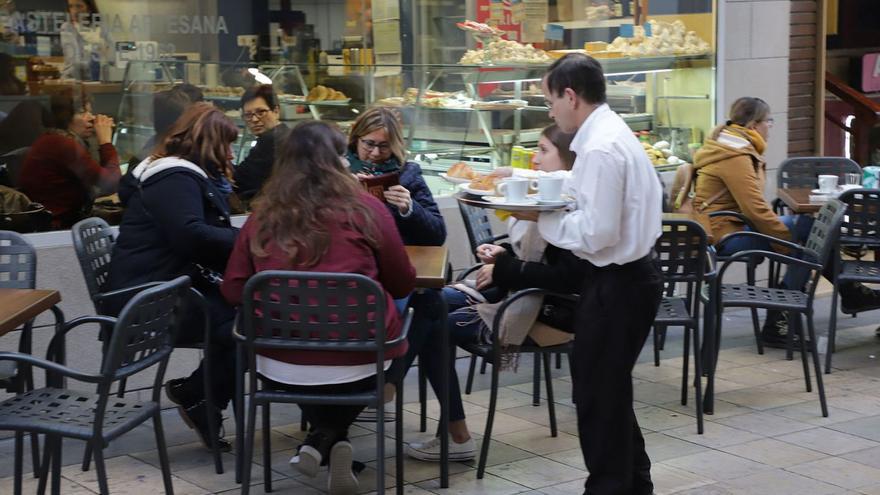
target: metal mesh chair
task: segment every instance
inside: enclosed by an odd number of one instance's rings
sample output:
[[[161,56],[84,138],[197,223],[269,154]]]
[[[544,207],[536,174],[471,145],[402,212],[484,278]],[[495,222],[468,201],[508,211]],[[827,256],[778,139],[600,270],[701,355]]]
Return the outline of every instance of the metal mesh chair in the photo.
[[[250,474],[256,425],[256,407],[262,406],[264,483],[266,492],[271,491],[271,453],[269,429],[270,403],[325,405],[363,405],[376,407],[377,471],[377,494],[384,494],[384,389],[385,377],[385,352],[406,340],[412,316],[412,309],[406,313],[400,335],[386,342],[385,313],[386,293],[376,281],[359,274],[282,271],[263,271],[251,277],[245,285],[240,314],[242,334],[236,336],[241,340],[250,373],[249,386],[251,395],[246,416],[248,420],[242,462],[242,495],[249,493]],[[342,394],[303,393],[259,387],[255,355],[263,349],[292,350],[322,352],[368,352],[376,355],[376,389],[370,391]],[[397,493],[403,494],[403,390],[401,377],[395,399],[395,438]],[[243,390],[239,381],[239,404],[243,404]]]
[[[485,209],[476,207],[459,202],[459,207],[460,211],[466,231],[472,254],[476,262],[480,261],[475,254],[477,247],[482,244],[492,244],[507,238],[508,234],[495,235],[493,233],[490,221]]]
[[[103,316],[88,316],[75,319],[63,325],[61,331],[51,340],[47,356],[53,356],[69,331],[84,324],[102,323],[113,328],[99,373],[81,372],[51,361],[20,353],[0,352],[0,359],[43,368],[47,371],[47,386],[15,396],[0,403],[0,430],[43,433],[46,439],[38,492],[45,493],[50,463],[52,467],[52,494],[60,494],[60,479],[62,438],[85,440],[93,451],[100,493],[108,494],[108,487],[103,452],[110,442],[149,419],[153,421],[165,492],[172,495],[173,487],[161,419],[160,396],[162,382],[182,313],[183,300],[190,283],[188,277],[181,277],[170,282],[139,292],[125,307],[118,318]],[[149,401],[111,398],[111,385],[121,379],[146,370],[158,365]],[[94,393],[62,388],[63,377],[96,385],[98,390]],[[15,493],[21,493],[21,444],[16,441],[15,458]]]
[[[0,288],[17,289],[34,289],[36,285],[37,258],[35,249],[24,237],[17,233],[9,231],[0,231]],[[30,366],[24,365],[19,368],[16,362],[12,361],[0,362],[0,386],[4,387],[8,392],[19,393],[34,390],[33,374]],[[32,351],[32,341],[33,321],[29,321],[21,329],[19,336],[19,343],[18,352],[29,355]],[[31,434],[32,463],[35,475],[38,475],[39,459],[39,445],[37,435]],[[64,321],[64,315],[56,305],[51,308],[55,321],[54,325],[57,330]],[[22,442],[22,433],[17,433],[15,442]]]
[[[478,466],[477,478],[481,480],[484,476],[497,404],[501,358],[504,352],[500,343],[500,329],[504,313],[511,304],[523,297],[531,295],[549,295],[575,302],[579,299],[577,295],[557,293],[537,288],[531,288],[518,291],[507,297],[500,305],[493,321],[492,330],[492,344],[472,344],[461,347],[476,356],[481,356],[488,359],[492,364],[490,396],[489,406]],[[559,345],[542,347],[535,345],[524,344],[515,351],[521,354],[532,354],[538,367],[542,361],[546,387],[548,408],[550,423],[551,437],[556,437],[558,433],[557,428],[550,361],[551,354],[570,354],[572,349],[572,342]]]
[[[857,173],[861,175],[861,167],[853,160],[843,157],[798,157],[784,160],[780,165],[777,172],[777,188],[812,188],[817,187],[818,175],[836,175],[843,181],[845,173]]]
[[[856,189],[847,191],[840,195],[839,200],[847,205],[847,213],[842,222],[839,245],[856,245],[873,247],[876,254],[880,244],[880,189]],[[838,292],[840,283],[880,283],[880,260],[875,256],[874,261],[854,260],[841,260],[840,248],[833,251],[834,272],[831,312],[828,333],[828,346],[826,352],[825,373],[831,373],[832,354],[835,349],[835,342],[837,326],[837,316]]]
[[[703,434],[703,419],[701,382],[702,370],[699,323],[701,300],[700,296],[704,280],[715,275],[707,272],[708,259],[707,252],[708,246],[706,233],[698,223],[688,220],[664,220],[663,231],[655,246],[655,250],[658,254],[666,288],[654,321],[654,345],[655,365],[659,365],[659,328],[665,335],[665,328],[672,326],[680,326],[684,328],[681,404],[686,406],[688,393],[690,338],[693,334],[693,349],[695,373],[695,393],[698,434]],[[675,292],[677,284],[683,284],[685,289],[683,297]]]
[[[143,289],[156,286],[159,282],[154,282],[112,291],[103,291],[108,278],[112,254],[115,243],[114,231],[103,219],[91,217],[77,223],[70,229],[75,250],[89,294],[97,314],[106,315],[114,307],[113,303]],[[201,342],[176,342],[174,347],[195,349],[203,351],[210,347],[211,335],[211,325],[204,299],[194,288],[188,298],[188,302],[202,312],[205,321]],[[207,352],[203,352],[206,402],[213,405],[212,389],[210,385],[211,365]],[[216,473],[221,475],[224,471],[220,449],[216,443],[217,435],[212,432],[211,439],[215,443],[212,447]],[[100,338],[106,345],[109,341],[110,326],[101,325]],[[211,431],[216,432],[220,426],[215,424],[214,415],[208,414],[208,424]],[[119,384],[117,395],[122,397],[126,389],[126,381],[124,377]],[[90,459],[87,446],[82,468],[88,471]]]
[[[723,308],[728,307],[741,307],[770,309],[788,312],[790,329],[788,336],[790,349],[794,331],[800,338],[801,354],[807,393],[812,391],[807,353],[812,355],[823,418],[828,414],[817,349],[813,320],[815,291],[823,268],[822,261],[827,259],[837,242],[846,206],[838,200],[832,199],[825,204],[817,214],[806,244],[802,246],[754,232],[743,232],[735,235],[759,236],[774,244],[786,247],[803,259],[768,251],[753,250],[736,253],[725,261],[719,272],[718,282],[713,289],[715,343],[720,341]],[[811,274],[804,290],[759,287],[751,284],[723,284],[723,277],[733,262],[755,257],[765,257],[793,269],[810,270]],[[714,379],[714,362],[717,357],[717,349],[709,366],[709,382],[707,386],[707,395],[711,396],[712,383]],[[800,315],[806,316],[808,339],[804,335]],[[750,272],[755,269],[750,263]]]

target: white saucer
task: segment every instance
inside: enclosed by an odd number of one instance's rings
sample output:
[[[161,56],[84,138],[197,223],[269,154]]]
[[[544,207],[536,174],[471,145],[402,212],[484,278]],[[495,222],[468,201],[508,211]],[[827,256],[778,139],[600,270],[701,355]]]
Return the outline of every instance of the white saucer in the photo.
[[[448,176],[448,174],[444,173],[440,173],[439,176],[446,181],[455,184],[466,184],[472,181],[469,179]]]
[[[811,190],[812,195],[813,194],[820,195],[831,195],[839,193],[842,190],[838,188],[834,191],[828,192],[823,191],[819,189],[815,189]]]
[[[539,204],[537,200],[533,199],[527,198],[522,201],[518,202],[508,202],[505,197],[501,196],[484,196],[483,199],[491,203],[499,205],[524,206],[536,205]]]
[[[547,200],[541,199],[537,193],[535,194],[529,194],[527,197],[536,201],[540,204],[556,206],[566,205],[575,202],[574,198],[570,196],[565,194],[561,195],[559,200]]]
[[[469,187],[470,181],[466,183],[458,184],[457,189],[458,189],[472,195],[478,196],[495,195],[495,189],[488,190],[478,189],[474,189]]]

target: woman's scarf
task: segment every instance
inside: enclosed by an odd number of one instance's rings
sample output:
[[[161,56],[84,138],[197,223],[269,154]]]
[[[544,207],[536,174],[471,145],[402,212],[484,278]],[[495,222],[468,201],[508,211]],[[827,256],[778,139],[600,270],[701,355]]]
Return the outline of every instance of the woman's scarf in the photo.
[[[737,124],[729,124],[725,130],[726,131],[730,131],[734,134],[746,139],[751,143],[755,150],[759,155],[763,155],[767,145],[766,141],[761,134],[754,130]]]
[[[359,159],[355,152],[348,150],[346,156],[349,163],[350,171],[355,174],[378,175],[398,171],[401,169],[401,164],[393,154],[386,161],[379,163],[375,163],[369,162]]]

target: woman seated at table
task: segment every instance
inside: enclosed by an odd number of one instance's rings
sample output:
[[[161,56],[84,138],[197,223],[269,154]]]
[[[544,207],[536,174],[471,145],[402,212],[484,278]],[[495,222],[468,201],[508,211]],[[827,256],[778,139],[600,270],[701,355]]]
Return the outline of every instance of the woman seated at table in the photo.
[[[97,187],[100,196],[115,193],[121,176],[117,151],[111,143],[113,119],[103,115],[92,115],[90,102],[83,92],[76,92],[71,88],[50,97],[51,117],[50,128],[34,141],[24,159],[18,182],[19,188],[33,201],[43,204],[53,214],[52,226],[56,228],[68,228],[88,214],[93,198],[92,188]],[[100,163],[93,161],[87,140],[92,137],[97,141]]]
[[[221,414],[234,394],[235,366],[235,346],[231,334],[236,310],[226,303],[212,274],[223,273],[239,230],[230,224],[229,207],[221,190],[229,188],[228,179],[231,175],[230,146],[238,138],[238,128],[222,111],[209,103],[195,103],[180,117],[151,155],[139,164],[123,179],[119,195],[125,209],[112,255],[106,290],[116,290],[149,282],[169,280],[184,274],[192,277],[194,286],[206,297],[212,331],[211,347],[207,349],[213,364],[212,389],[214,404],[206,404],[202,364],[187,378],[170,380],[166,385],[167,398],[179,406],[179,412],[187,424],[194,428],[205,446],[211,448],[207,415],[213,415],[218,426],[222,423]],[[205,323],[198,311],[187,312],[179,340],[187,342],[200,341]],[[222,438],[217,440],[221,449],[229,450],[230,444]],[[119,301],[118,310],[125,301]]]
[[[337,130],[324,122],[308,122],[299,125],[278,142],[279,152],[272,175],[252,204],[254,211],[243,227],[229,261],[221,291],[231,305],[241,305],[243,286],[253,274],[267,270],[288,270],[363,274],[379,282],[386,291],[386,337],[390,340],[399,335],[402,322],[394,301],[409,294],[414,288],[415,274],[391,215],[380,201],[366,193],[347,169],[344,156],[346,138]],[[291,351],[277,351],[259,355],[256,366],[266,387],[320,393],[367,391],[375,388],[375,355],[370,353]],[[352,470],[352,447],[347,438],[349,427],[364,407],[339,405],[301,405],[302,413],[312,428],[290,463],[307,476],[315,476],[319,466],[330,463],[329,493],[355,493],[358,481]],[[388,360],[405,355],[407,344],[402,343],[385,353]],[[400,360],[395,359],[385,380],[393,381],[400,376]]]
[[[238,196],[244,200],[249,200],[257,194],[262,186],[270,176],[276,155],[276,142],[278,137],[284,135],[289,128],[281,122],[280,108],[277,96],[271,84],[262,84],[249,87],[241,97],[241,110],[244,121],[248,129],[257,139],[255,144],[243,161],[235,167],[235,185]]]
[[[733,102],[727,122],[717,127],[694,157],[696,179],[694,207],[706,215],[698,215],[704,227],[712,237],[720,256],[729,256],[738,252],[755,249],[766,250],[776,249],[780,247],[760,238],[740,236],[729,240],[724,237],[733,233],[751,229],[733,216],[706,217],[710,212],[731,211],[742,213],[759,232],[779,239],[801,243],[806,241],[812,225],[812,218],[805,215],[776,215],[764,197],[766,170],[764,153],[773,123],[769,105],[758,97],[742,97]],[[840,288],[843,308],[880,307],[880,291],[873,291],[859,284],[842,284]],[[770,346],[786,345],[787,323],[784,313],[770,311],[764,325],[762,338]],[[803,270],[788,270],[783,281],[783,286],[794,289],[802,287],[805,282]]]
[[[497,304],[509,291],[531,287],[545,288],[567,293],[578,292],[582,279],[577,258],[571,253],[547,244],[538,233],[536,222],[509,218],[508,229],[511,243],[503,246],[484,244],[478,247],[476,255],[485,265],[479,270],[475,286],[459,284],[444,289],[443,294],[450,312],[445,331],[450,332],[450,343],[459,345],[489,343],[491,327],[497,308]],[[504,323],[508,333],[505,342],[523,343],[531,331],[539,331],[556,343],[562,343],[569,340],[569,336],[551,327],[536,321],[542,300],[541,296],[530,296],[520,300],[509,307]],[[574,163],[575,155],[569,148],[574,135],[562,132],[555,124],[544,129],[538,143],[538,151],[533,160],[538,170],[567,177]],[[453,361],[449,370],[450,424],[449,459],[456,461],[466,461],[475,457],[476,447],[467,427],[455,365]],[[435,392],[439,390],[441,377],[440,357],[435,350],[441,347],[440,332],[432,332],[419,359]],[[423,461],[439,461],[440,439],[435,436],[424,441],[410,442],[405,450],[409,456]],[[516,171],[502,170],[501,176]]]

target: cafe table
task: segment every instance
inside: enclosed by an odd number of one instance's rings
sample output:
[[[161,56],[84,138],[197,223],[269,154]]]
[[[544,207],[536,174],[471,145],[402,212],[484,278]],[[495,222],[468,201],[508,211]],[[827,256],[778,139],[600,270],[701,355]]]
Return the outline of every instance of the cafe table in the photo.
[[[777,191],[777,197],[793,212],[797,214],[804,214],[815,213],[819,211],[823,205],[823,202],[811,202],[809,198],[811,194],[811,189],[807,188],[779,188]]]
[[[449,267],[448,258],[448,249],[443,246],[405,246],[406,251],[412,265],[416,271],[416,286],[418,290],[438,290],[444,287],[447,280]],[[451,357],[451,349],[445,319],[448,312],[445,300],[441,299],[441,312],[445,322],[439,327],[445,329],[441,334],[441,346],[444,351],[441,355],[441,370],[443,370],[443,379],[439,395],[445,399],[440,401],[441,409],[440,413],[439,434],[441,442],[440,483],[441,488],[448,488],[449,448],[449,372],[449,361]]]
[[[0,336],[5,335],[24,325],[43,312],[50,310],[54,313],[56,321],[56,332],[60,330],[61,326],[64,322],[64,316],[57,304],[61,301],[60,291],[55,290],[33,289],[22,289],[0,288]],[[63,339],[59,344],[57,355],[51,357],[55,361],[61,363],[65,362]]]

